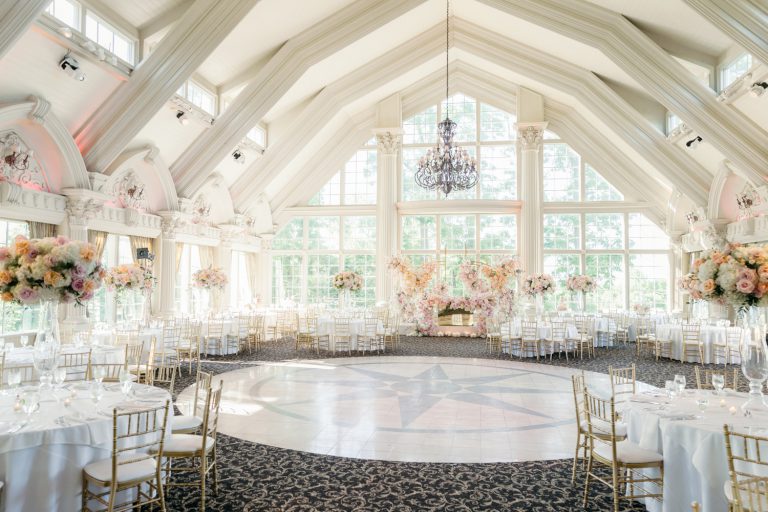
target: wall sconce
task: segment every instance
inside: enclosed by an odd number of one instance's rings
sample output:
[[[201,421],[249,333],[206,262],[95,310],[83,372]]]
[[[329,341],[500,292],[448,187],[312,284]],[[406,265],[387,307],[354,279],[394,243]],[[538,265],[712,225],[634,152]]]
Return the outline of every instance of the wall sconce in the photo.
[[[68,53],[60,60],[59,65],[60,68],[73,78],[81,82],[86,80],[86,74],[80,70],[80,65],[78,61],[73,57],[72,57],[70,52],[66,52]]]
[[[185,112],[181,110],[177,110],[176,117],[180,124],[184,125],[188,125],[189,121],[189,119]]]
[[[698,136],[693,139],[689,140],[685,145],[690,149],[694,149],[703,141],[702,137]]]

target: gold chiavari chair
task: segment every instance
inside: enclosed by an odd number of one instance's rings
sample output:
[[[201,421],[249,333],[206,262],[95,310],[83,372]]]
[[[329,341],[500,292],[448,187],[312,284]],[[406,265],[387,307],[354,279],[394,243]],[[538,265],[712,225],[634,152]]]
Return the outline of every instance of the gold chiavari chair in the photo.
[[[387,321],[384,325],[383,340],[384,351],[386,352],[387,348],[391,347],[396,350],[399,348],[399,325],[400,319],[399,315],[389,316]]]
[[[10,374],[13,373],[18,372],[20,379],[19,384],[23,386],[37,382],[39,377],[35,369],[33,364],[18,365],[4,364],[2,368],[2,373],[0,373],[0,387],[4,387],[6,388],[10,387],[9,380]]]
[[[279,325],[278,326],[279,338],[295,338],[298,328],[298,315],[294,310],[284,312],[282,316],[278,318]]]
[[[637,355],[640,356],[645,352],[655,355],[656,347],[655,323],[651,322],[648,317],[639,317],[636,326],[636,341]]]
[[[264,327],[265,317],[262,315],[251,315],[248,333],[246,341],[247,346],[250,354],[252,354],[254,348],[258,351],[264,339]]]
[[[738,389],[739,382],[740,368],[733,368],[731,372],[726,369],[709,369],[701,366],[697,366],[694,368],[697,387],[700,390],[713,390],[712,377],[714,375],[723,375],[724,387],[736,390]]]
[[[577,438],[572,471],[572,486],[575,482],[577,465],[580,451],[583,453],[582,462],[587,459],[588,441],[588,429],[586,417],[584,410],[584,392],[586,388],[584,372],[583,371],[579,374],[572,375],[572,387],[574,398],[575,413],[577,432]]]
[[[671,338],[671,329],[668,328],[660,329],[661,322],[657,322],[655,328],[656,337],[655,344],[655,353],[657,362],[661,358],[671,359],[673,355],[672,348],[673,350],[673,341]]]
[[[521,348],[520,357],[526,357],[532,350],[532,355],[535,355],[537,362],[539,359],[540,351],[540,339],[538,325],[537,321],[521,321],[521,335],[520,346]]]
[[[211,318],[205,324],[203,337],[202,339],[205,356],[207,357],[212,346],[216,354],[220,355],[223,353],[224,335],[224,324],[223,319],[215,319]]]
[[[552,321],[549,331],[549,335],[543,340],[545,347],[545,353],[548,353],[551,361],[554,353],[558,353],[559,358],[564,351],[568,361],[568,347],[569,345],[566,340],[566,327],[564,322],[560,321]]]
[[[218,477],[216,447],[216,441],[223,380],[215,389],[210,389],[207,394],[200,434],[172,434],[170,438],[165,444],[163,452],[166,462],[166,487],[186,486],[199,487],[201,494],[200,503],[200,511],[205,512],[206,488],[206,481],[210,473],[213,477],[213,492],[218,495]],[[180,481],[175,481],[174,476],[180,473],[185,473],[190,476]],[[173,463],[186,460],[186,465],[179,466]],[[197,481],[189,481],[195,477],[200,479]]]
[[[146,384],[150,384],[149,377],[150,369],[154,362],[157,355],[157,339],[153,336],[149,343],[149,350],[146,358],[143,357],[143,350],[139,355],[135,367],[132,365],[128,367],[129,372],[135,375],[138,383]],[[126,361],[130,361],[129,360],[126,356]]]
[[[486,338],[487,351],[492,354],[501,354],[503,350],[503,346],[501,330],[496,320],[488,319],[486,325],[487,329]]]
[[[615,316],[616,320],[616,341],[626,344],[629,342],[629,329],[630,319],[627,314],[618,314]]]
[[[227,344],[233,343],[236,348],[235,354],[240,352],[245,344],[246,344],[249,331],[250,317],[244,314],[238,314],[233,320],[232,331],[227,334]]]
[[[188,372],[191,376],[193,365],[199,368],[200,356],[200,337],[202,327],[200,323],[189,323],[184,335],[182,335],[176,348],[176,352],[179,362],[186,359],[188,368]]]
[[[135,344],[139,338],[140,334],[138,329],[124,329],[116,331],[115,337],[115,345],[122,345]]]
[[[502,332],[502,350],[506,345],[511,359],[515,355],[522,358],[522,332],[516,332],[514,319],[511,319],[506,325],[506,332]]]
[[[334,329],[332,337],[333,338],[334,352],[337,352],[342,349],[346,349],[351,356],[352,342],[352,338],[350,326],[351,320],[347,317],[334,317]]]
[[[591,329],[590,327],[591,323],[589,317],[577,316],[575,319],[575,324],[577,332],[577,337],[572,339],[575,344],[576,350],[579,354],[580,359],[582,360],[586,351],[587,357],[594,357],[594,338],[590,333]]]
[[[700,337],[700,325],[696,324],[682,324],[682,348],[681,363],[687,362],[690,356],[698,357],[698,361],[703,364],[704,363],[703,352],[703,346]]]
[[[590,480],[593,479],[607,485],[613,492],[614,511],[618,512],[620,500],[632,500],[646,498],[661,500],[663,496],[663,455],[646,449],[617,435],[615,401],[614,397],[606,399],[593,395],[585,388],[584,395],[584,408],[587,422],[588,455],[583,504],[586,509],[588,504]],[[606,478],[605,473],[593,470],[595,463],[611,468],[611,479]],[[659,468],[661,477],[654,477],[637,470]],[[658,492],[651,492],[645,489],[648,484],[658,486]],[[628,484],[628,493],[623,491]]]
[[[77,381],[86,380],[88,372],[88,367],[91,361],[92,354],[90,349],[79,352],[61,354],[58,368],[62,368],[66,369],[66,381]]]
[[[163,357],[156,357],[149,369],[149,372],[147,376],[147,383],[153,386],[160,384],[166,386],[170,394],[173,395],[177,370],[178,366],[173,358],[168,358],[167,354]]]
[[[379,331],[379,318],[374,316],[364,318],[363,323],[363,332],[358,337],[358,350],[376,351],[378,355],[383,348],[383,335]]]
[[[726,451],[728,460],[729,478],[725,485],[725,493],[733,512],[768,512],[768,437],[733,431],[733,427],[726,424],[723,428],[725,437]]]
[[[616,401],[622,401],[632,395],[636,393],[636,368],[634,362],[631,366],[622,368],[614,368],[609,365],[609,374],[610,378],[612,395]]]
[[[737,364],[735,363],[741,364],[741,344],[744,334],[742,327],[734,326],[736,327],[728,327],[726,330],[727,356],[725,364],[732,363]],[[734,356],[737,356],[737,360],[734,360]]]
[[[140,366],[142,361],[144,346],[144,342],[133,342],[135,343],[126,344],[124,348],[125,352],[124,355],[124,365],[127,370],[134,374],[138,375]]]
[[[97,363],[91,362],[88,367],[87,380],[93,380],[97,378],[101,378],[103,382],[119,382],[120,378],[120,373],[127,370],[125,363]]]
[[[159,504],[162,511],[166,511],[161,471],[166,427],[169,413],[169,400],[163,406],[138,410],[121,411],[117,408],[113,410],[113,433],[111,458],[89,463],[83,470],[82,497],[82,512],[92,512],[92,501],[97,503],[101,511],[103,506],[110,512],[138,509],[146,505]],[[119,493],[133,488],[137,492],[130,497],[130,501],[118,503]],[[92,490],[93,486],[100,490]]]
[[[302,348],[312,350],[316,350],[319,354],[319,349],[316,342],[317,326],[317,317],[308,316],[299,319],[299,329],[296,336],[295,349],[297,352]]]
[[[193,401],[190,403],[189,414],[179,415],[173,416],[171,420],[172,433],[176,434],[197,432],[202,424],[205,405],[212,380],[212,374],[207,372],[198,371],[194,389]]]

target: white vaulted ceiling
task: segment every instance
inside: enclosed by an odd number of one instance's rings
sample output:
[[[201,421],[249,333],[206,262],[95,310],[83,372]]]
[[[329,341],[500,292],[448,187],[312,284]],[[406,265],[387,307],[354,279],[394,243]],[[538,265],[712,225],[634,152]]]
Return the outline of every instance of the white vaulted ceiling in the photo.
[[[482,81],[470,79],[475,75],[505,91],[521,85],[544,96],[547,108],[585,142],[616,151],[616,164],[626,173],[642,173],[647,189],[637,191],[641,198],[662,205],[674,188],[698,204],[705,203],[710,182],[724,159],[734,162],[754,182],[765,178],[759,162],[768,161],[765,142],[768,131],[768,99],[741,94],[732,101],[714,102],[715,92],[701,84],[713,79],[718,64],[742,51],[733,40],[681,0],[452,0],[451,69],[457,84],[481,89]],[[124,151],[154,145],[178,182],[179,195],[192,198],[206,178],[217,171],[223,178],[221,190],[229,189],[236,209],[244,211],[257,201],[268,201],[274,210],[284,208],[301,195],[293,189],[315,170],[312,164],[328,147],[351,148],[370,137],[376,103],[393,94],[420,88],[438,99],[442,92],[440,75],[444,60],[445,0],[259,0],[201,63],[192,77],[210,88],[234,107],[218,113],[213,126],[198,119],[183,127],[176,120],[172,103],[146,117],[148,121],[124,141]],[[84,84],[69,80],[55,67],[67,43],[35,24],[0,61],[0,94],[6,96],[40,95],[51,101],[54,110],[73,135],[126,78],[103,64],[81,58],[90,78]],[[216,3],[224,0],[89,0],[82,2],[104,12],[119,27],[131,25],[139,36],[170,39],[177,21],[197,2]],[[700,132],[712,131],[696,154],[685,148],[684,141],[669,142],[663,132],[668,108]],[[269,143],[263,156],[246,147],[247,164],[233,164],[230,154],[256,122],[268,128]],[[768,74],[767,63],[754,62],[759,73]],[[361,28],[340,35],[345,26]],[[701,122],[710,115],[713,123]]]

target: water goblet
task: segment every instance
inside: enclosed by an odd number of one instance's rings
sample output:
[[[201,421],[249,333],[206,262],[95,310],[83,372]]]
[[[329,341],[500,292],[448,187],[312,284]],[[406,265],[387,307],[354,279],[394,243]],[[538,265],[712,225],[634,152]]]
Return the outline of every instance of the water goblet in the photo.
[[[91,382],[90,388],[90,392],[91,400],[95,403],[93,404],[98,404],[101,399],[103,395],[103,389],[102,385],[100,381]]]
[[[36,391],[27,391],[22,394],[21,398],[22,402],[22,410],[27,416],[27,422],[31,419],[32,414],[36,411],[39,405],[40,401],[40,394]]]
[[[724,379],[724,375],[714,373],[711,378],[713,387],[715,390],[715,394],[718,395],[722,394],[725,384]]]
[[[20,337],[20,343],[22,347],[27,347],[27,346],[29,342],[29,336],[27,335],[23,335],[21,336]]]
[[[120,370],[119,379],[122,393],[127,397],[131,394],[132,387],[133,384],[130,372],[123,368]]]
[[[106,376],[106,368],[102,366],[98,365],[97,365],[93,367],[92,372],[92,378],[100,384]]]
[[[67,377],[67,369],[63,367],[57,367],[53,372],[53,376],[55,387],[55,389],[61,389]]]
[[[709,402],[708,398],[704,397],[700,397],[696,399],[696,403],[698,407],[699,410],[703,413],[707,408],[709,404]]]
[[[685,391],[686,385],[686,378],[685,376],[680,374],[676,374],[674,378],[674,381],[676,385],[677,383],[677,388],[678,394],[683,395]]]
[[[670,380],[666,380],[665,383],[665,390],[669,399],[674,399],[677,393],[677,385],[674,381]]]

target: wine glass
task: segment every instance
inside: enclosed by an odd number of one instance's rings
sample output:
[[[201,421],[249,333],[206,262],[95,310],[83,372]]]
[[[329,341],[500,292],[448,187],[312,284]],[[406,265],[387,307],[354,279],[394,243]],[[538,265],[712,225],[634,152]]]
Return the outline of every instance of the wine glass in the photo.
[[[27,335],[23,335],[21,336],[20,337],[20,343],[22,347],[27,347],[27,346],[29,342],[29,336]]]
[[[714,373],[711,377],[713,387],[715,390],[715,394],[719,395],[722,394],[725,384],[724,379],[724,375],[720,374]]]
[[[677,388],[678,394],[683,395],[686,387],[686,378],[685,376],[680,374],[676,374],[674,378],[674,383],[677,384]]]
[[[124,368],[120,370],[119,378],[121,386],[121,390],[123,394],[127,397],[130,395],[132,388],[133,383],[131,373]]]
[[[36,411],[39,405],[40,401],[40,394],[36,391],[27,391],[22,394],[21,398],[22,402],[22,410],[27,416],[27,422],[31,419],[32,414]]]
[[[700,417],[703,417],[703,413],[707,408],[709,404],[709,402],[708,398],[702,396],[697,398],[696,401],[698,408],[701,413]]]
[[[57,367],[53,372],[53,376],[54,384],[56,389],[61,389],[67,377],[67,369],[63,367]]]
[[[102,383],[97,380],[90,383],[90,392],[91,400],[95,403],[93,404],[98,404],[101,399],[103,395],[103,390]]]
[[[665,390],[669,399],[674,399],[677,393],[677,384],[672,380],[666,380],[665,383]]]
[[[101,384],[103,380],[106,376],[106,367],[99,365],[93,366],[92,373],[93,379],[100,384]]]

